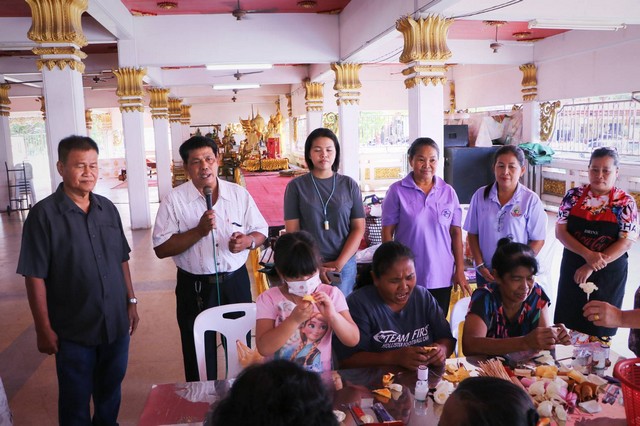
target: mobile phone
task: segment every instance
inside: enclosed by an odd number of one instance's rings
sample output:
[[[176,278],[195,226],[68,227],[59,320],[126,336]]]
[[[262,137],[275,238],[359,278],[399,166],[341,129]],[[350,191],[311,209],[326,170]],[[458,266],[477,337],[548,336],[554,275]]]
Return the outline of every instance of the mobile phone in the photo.
[[[341,273],[336,271],[327,271],[327,276],[332,284],[336,285],[341,284]]]

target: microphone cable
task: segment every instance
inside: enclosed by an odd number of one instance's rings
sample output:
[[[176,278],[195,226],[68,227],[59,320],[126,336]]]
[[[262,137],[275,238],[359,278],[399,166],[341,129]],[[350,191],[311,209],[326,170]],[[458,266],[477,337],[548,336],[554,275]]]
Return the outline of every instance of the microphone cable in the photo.
[[[218,306],[221,306],[222,304],[220,293],[219,276],[217,259],[216,250],[216,245],[215,228],[211,230],[212,243],[213,253],[214,266],[216,287],[218,299]],[[207,210],[212,210],[213,205],[212,200],[213,189],[209,186],[204,186],[203,191],[207,206]]]

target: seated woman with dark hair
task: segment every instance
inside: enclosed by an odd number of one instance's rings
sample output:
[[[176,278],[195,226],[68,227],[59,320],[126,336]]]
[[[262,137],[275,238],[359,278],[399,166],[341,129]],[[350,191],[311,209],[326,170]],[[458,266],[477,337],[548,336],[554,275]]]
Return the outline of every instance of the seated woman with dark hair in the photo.
[[[231,425],[236,426],[339,426],[332,410],[331,399],[319,375],[305,370],[293,362],[282,360],[275,360],[261,365],[250,366],[242,372],[233,385],[228,395],[216,405],[206,418],[204,425],[211,426]]]
[[[374,253],[372,267],[373,286],[367,286],[354,291],[347,299],[351,314],[360,331],[360,341],[354,348],[349,348],[334,338],[334,346],[341,368],[350,368],[389,365],[395,365],[415,370],[420,365],[429,365],[442,366],[447,358],[453,351],[455,340],[452,336],[449,324],[433,296],[423,287],[417,287],[413,252],[400,242],[384,242]]]
[[[538,270],[538,264],[533,249],[525,244],[513,242],[508,238],[503,238],[499,242],[492,259],[494,282],[483,288],[479,288],[473,293],[468,313],[465,320],[462,342],[465,355],[487,354],[492,355],[505,354],[518,351],[551,349],[556,343],[571,344],[568,330],[561,324],[551,327],[549,309],[550,301],[543,289],[533,280]]]
[[[472,377],[462,381],[446,402],[440,417],[439,426],[536,426],[539,418],[532,399],[524,390],[512,383],[505,380],[493,377]]]

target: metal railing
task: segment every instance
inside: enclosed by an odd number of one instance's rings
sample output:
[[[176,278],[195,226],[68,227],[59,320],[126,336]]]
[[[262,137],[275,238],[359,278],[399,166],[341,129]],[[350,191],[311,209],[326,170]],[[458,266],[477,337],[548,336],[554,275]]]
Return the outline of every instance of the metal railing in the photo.
[[[636,157],[640,157],[640,100],[637,96],[640,92],[633,92],[631,99],[611,101],[567,104],[562,106],[557,113],[553,132],[549,142],[553,149],[559,151],[579,153],[589,153],[595,148],[603,146],[615,147],[620,155]]]

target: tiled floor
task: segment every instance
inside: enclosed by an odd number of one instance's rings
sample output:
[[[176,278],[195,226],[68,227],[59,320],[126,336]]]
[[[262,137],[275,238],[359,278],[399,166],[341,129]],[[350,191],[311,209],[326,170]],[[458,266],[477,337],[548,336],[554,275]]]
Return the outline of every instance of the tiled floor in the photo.
[[[16,426],[56,424],[57,414],[57,385],[53,358],[37,353],[33,324],[25,293],[23,279],[15,274],[22,227],[22,216],[14,213],[10,216],[0,214],[0,347],[0,376],[4,383]],[[126,234],[132,248],[130,264],[139,304],[140,326],[131,342],[129,366],[123,385],[123,395],[119,421],[121,425],[136,425],[152,383],[182,382],[183,376],[178,327],[175,320],[175,297],[173,293],[175,274],[175,268],[171,259],[157,260],[151,246],[151,230],[132,231],[127,229]],[[541,256],[549,271],[547,283],[556,283],[562,246],[555,238],[553,231],[554,219],[551,213],[547,242]],[[97,187],[97,191],[116,202],[126,228],[129,219],[126,189],[112,189],[119,182],[106,180]],[[627,295],[624,302],[626,307],[630,307],[640,274],[640,262],[632,261],[640,257],[640,248],[637,244],[632,251]],[[620,332],[614,340],[614,350],[628,356],[632,354],[626,349],[626,332]],[[152,203],[152,213],[155,218],[158,203]],[[255,197],[270,196],[268,192],[254,193]],[[157,193],[150,196],[151,200],[157,199]]]

